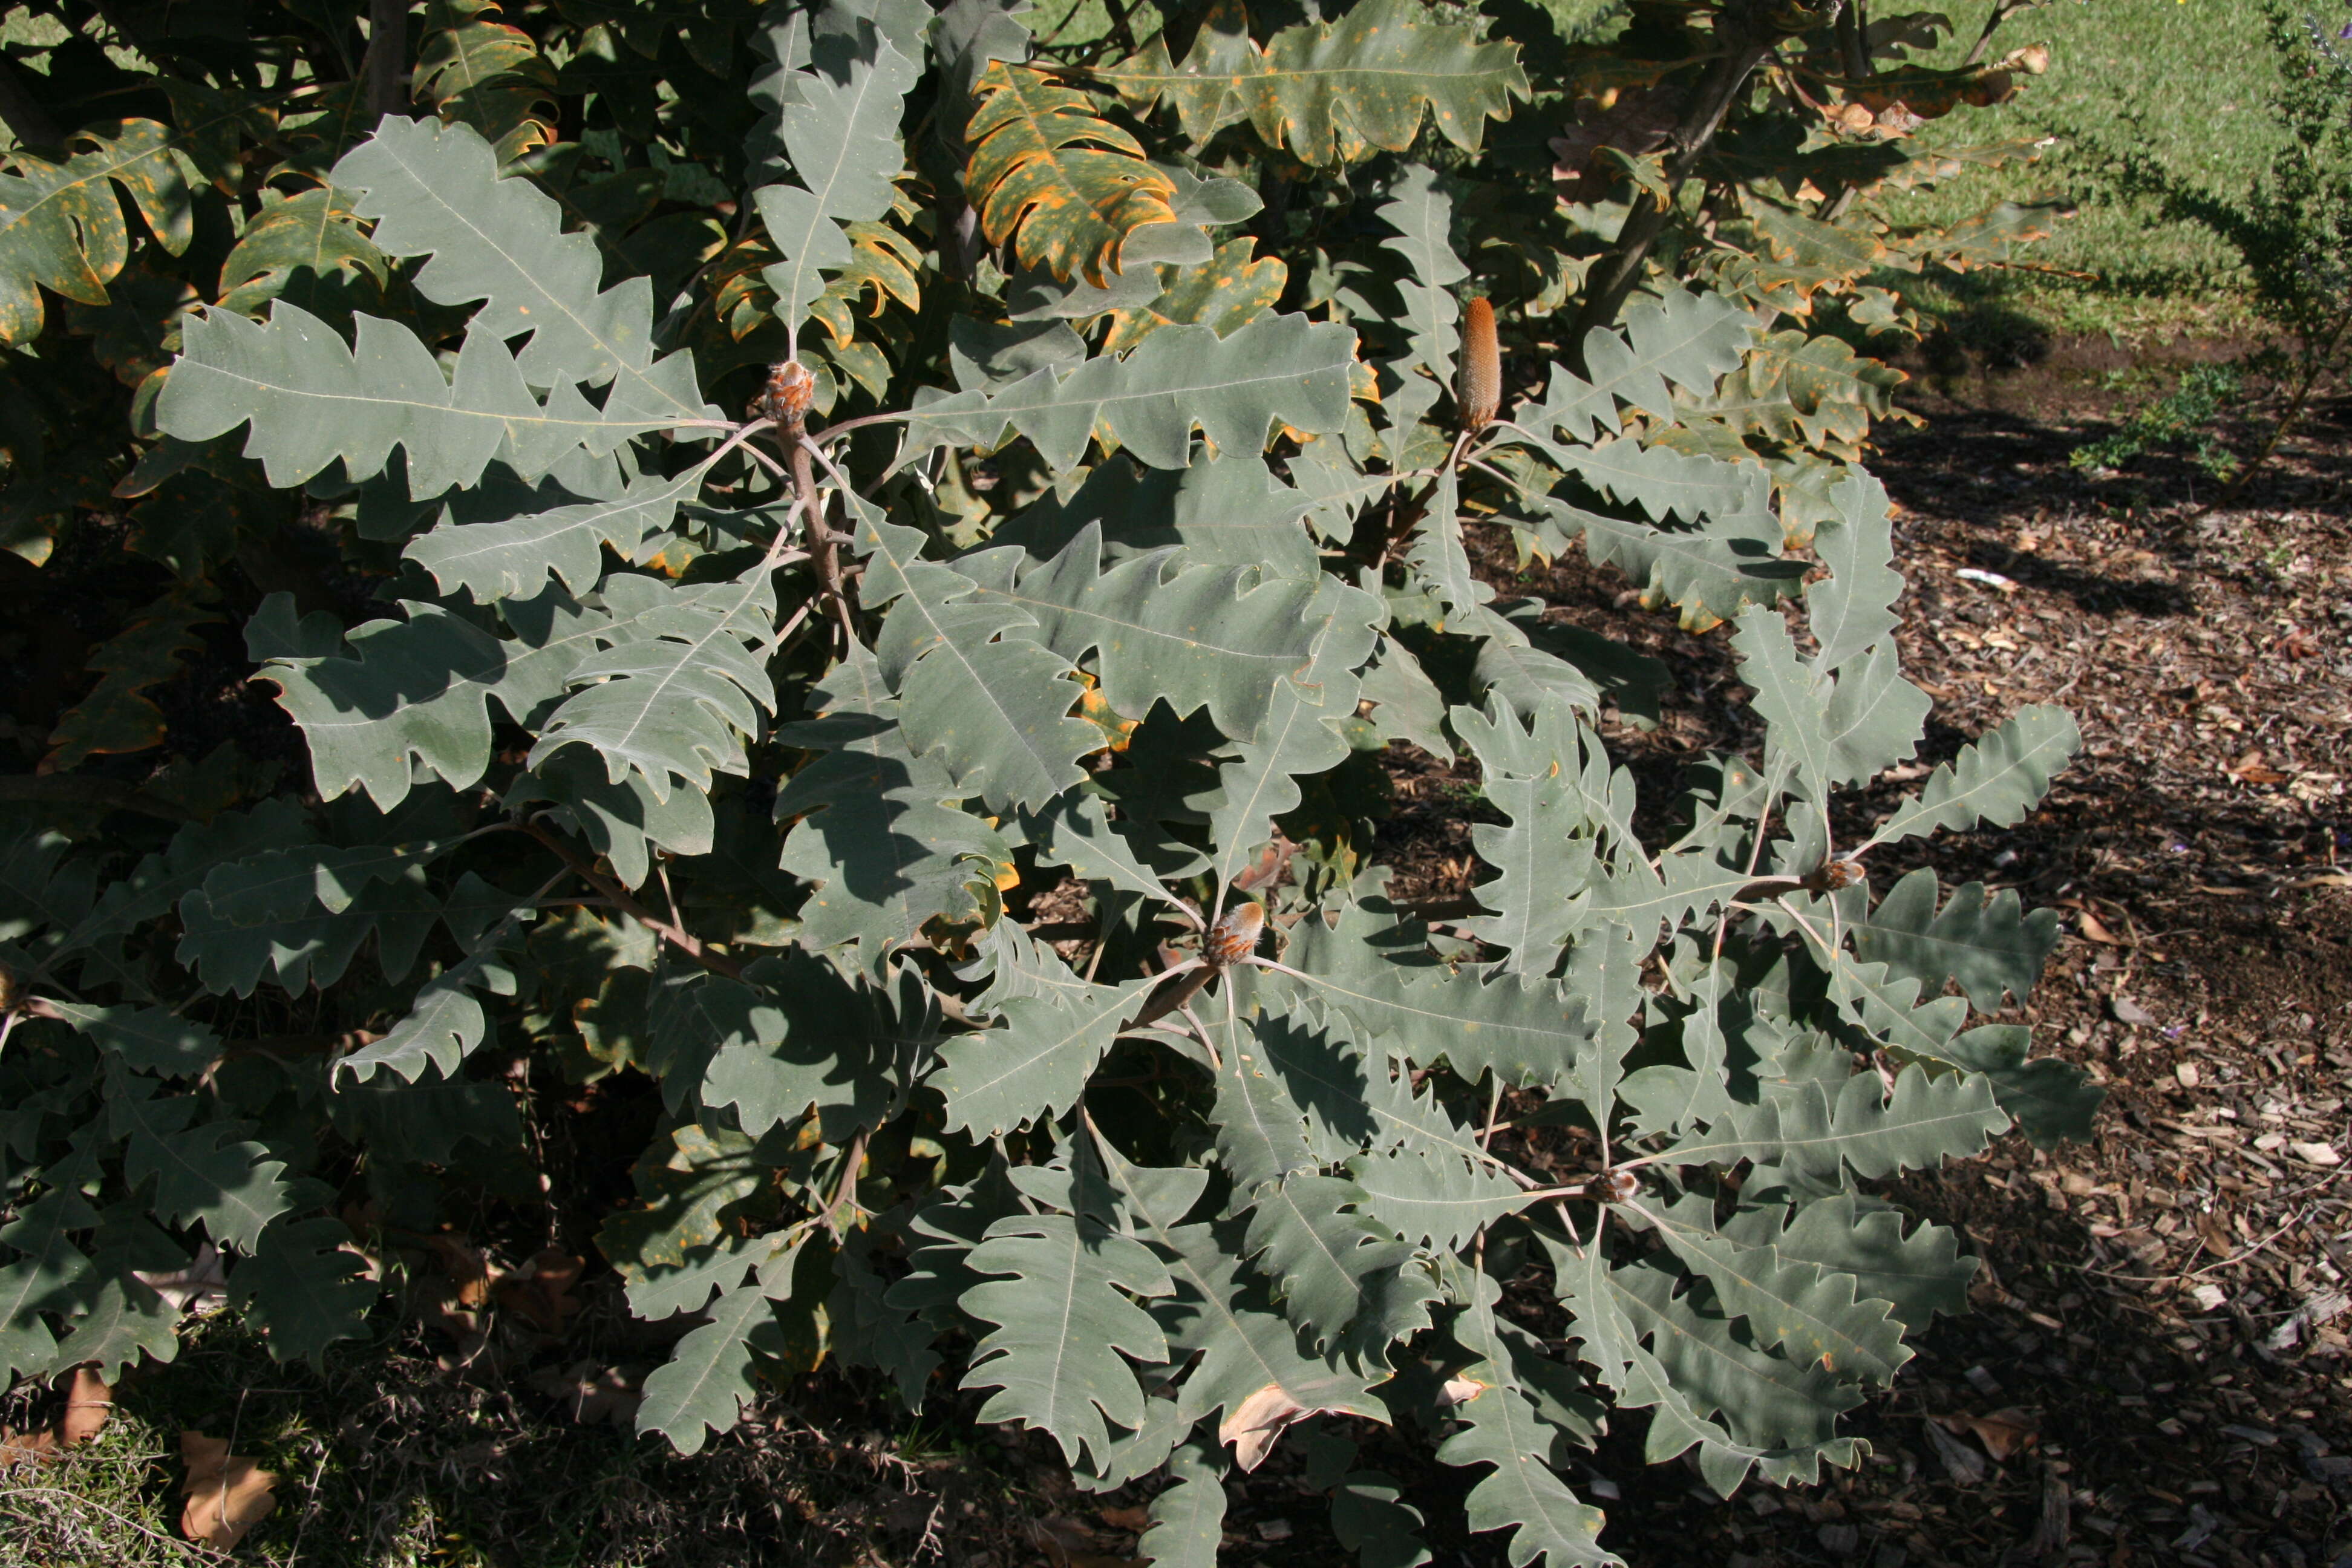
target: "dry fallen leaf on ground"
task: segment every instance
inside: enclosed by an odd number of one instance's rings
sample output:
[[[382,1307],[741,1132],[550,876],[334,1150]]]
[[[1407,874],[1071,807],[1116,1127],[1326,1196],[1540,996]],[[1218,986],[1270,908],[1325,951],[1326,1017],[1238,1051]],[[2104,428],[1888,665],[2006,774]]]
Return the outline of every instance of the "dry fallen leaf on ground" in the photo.
[[[1116,1529],[1139,1533],[1150,1526],[1149,1508],[1139,1505],[1106,1507],[1097,1510],[1097,1516],[1105,1524]]]
[[[548,1369],[534,1375],[530,1382],[538,1391],[564,1402],[567,1415],[574,1421],[588,1425],[605,1420],[619,1426],[632,1423],[643,1397],[640,1380],[620,1368],[599,1369],[593,1361],[582,1360],[562,1370]]]
[[[46,1429],[25,1433],[0,1429],[0,1475],[17,1466],[39,1463],[57,1458],[55,1434]]]
[[[182,1451],[188,1473],[182,1488],[187,1498],[181,1522],[182,1534],[223,1552],[231,1551],[274,1506],[273,1474],[259,1468],[251,1458],[230,1454],[228,1442],[194,1431],[182,1432]]]
[[[177,1311],[209,1310],[226,1302],[226,1282],[222,1260],[216,1248],[209,1241],[199,1247],[191,1263],[184,1268],[166,1272],[131,1271],[132,1278],[155,1291]]]
[[[1962,1414],[1931,1418],[1953,1434],[1972,1433],[1992,1458],[2004,1461],[2023,1447],[2032,1447],[2039,1438],[2039,1421],[2031,1412],[2011,1406],[1981,1416]]]
[[[545,1333],[561,1334],[572,1317],[579,1311],[582,1303],[571,1293],[583,1268],[583,1259],[555,1248],[547,1248],[535,1255],[523,1268],[503,1278],[495,1288],[499,1306],[516,1313]]]
[[[104,1427],[111,1412],[112,1391],[94,1368],[85,1366],[75,1370],[67,1405],[58,1423],[60,1446],[70,1447],[93,1437]]]
[[[461,1309],[478,1308],[487,1300],[489,1289],[489,1267],[484,1253],[468,1243],[465,1237],[436,1234],[424,1238],[443,1279],[441,1288],[446,1300]]]

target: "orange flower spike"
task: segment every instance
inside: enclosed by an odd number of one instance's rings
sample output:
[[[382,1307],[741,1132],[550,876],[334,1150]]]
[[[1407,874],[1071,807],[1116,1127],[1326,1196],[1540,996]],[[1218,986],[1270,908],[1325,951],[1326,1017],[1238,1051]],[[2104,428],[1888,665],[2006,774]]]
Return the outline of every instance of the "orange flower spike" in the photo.
[[[1495,418],[1499,407],[1501,393],[1500,358],[1493,307],[1488,300],[1481,296],[1469,301],[1463,322],[1457,401],[1464,430],[1474,434],[1485,428]]]

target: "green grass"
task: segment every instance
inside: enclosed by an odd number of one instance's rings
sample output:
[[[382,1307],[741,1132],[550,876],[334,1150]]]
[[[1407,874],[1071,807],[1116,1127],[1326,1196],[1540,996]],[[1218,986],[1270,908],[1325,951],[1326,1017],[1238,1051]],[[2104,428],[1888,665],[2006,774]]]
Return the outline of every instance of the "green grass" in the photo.
[[[2012,270],[1927,279],[1909,291],[1967,334],[2105,333],[2134,339],[2183,332],[2233,333],[2252,329],[2235,258],[2200,226],[2160,219],[2151,202],[2121,197],[2100,174],[2107,154],[2126,146],[2149,152],[2170,167],[2222,191],[2242,191],[2268,161],[2279,137],[2268,107],[2278,68],[2267,39],[2263,0],[2050,0],[2009,20],[1996,36],[1995,55],[2034,42],[2050,47],[2051,68],[2004,106],[1960,110],[1918,132],[1927,145],[1968,145],[2039,136],[2055,139],[2038,164],[1970,173],[1930,192],[1896,197],[1890,209],[1898,221],[1953,223],[2006,197],[2055,196],[2075,203],[2078,214],[2029,257],[2033,265],[2093,275],[2087,281]],[[1058,31],[1065,42],[1098,36],[1108,25],[1102,0],[1045,0],[1034,14],[1041,35]],[[1973,43],[1995,0],[1963,0],[1941,7],[1956,26],[1931,63],[1958,65]],[[1612,10],[1612,0],[1540,0],[1570,37]]]
[[[2113,152],[2135,147],[2199,183],[2224,192],[2242,191],[2268,162],[2281,137],[2268,108],[2278,68],[2267,38],[2263,0],[2053,0],[2009,20],[1996,38],[1996,54],[2032,42],[2050,47],[2051,68],[2008,104],[1987,110],[1962,110],[1918,133],[1930,145],[1968,145],[2040,134],[2056,141],[2031,169],[1973,172],[1928,193],[1896,199],[1891,210],[1902,221],[1953,221],[2001,198],[2036,190],[2074,201],[2080,211],[2031,257],[2036,265],[2095,275],[2094,283],[2014,273],[1977,279],[1952,291],[1956,306],[1991,297],[2060,331],[2103,331],[2131,337],[2170,330],[2243,331],[2242,280],[2233,256],[2200,226],[2163,221],[2151,202],[2121,197],[2100,173]],[[1955,64],[1965,55],[1991,7],[1991,0],[1967,0],[1948,9],[1957,26],[1937,63]]]

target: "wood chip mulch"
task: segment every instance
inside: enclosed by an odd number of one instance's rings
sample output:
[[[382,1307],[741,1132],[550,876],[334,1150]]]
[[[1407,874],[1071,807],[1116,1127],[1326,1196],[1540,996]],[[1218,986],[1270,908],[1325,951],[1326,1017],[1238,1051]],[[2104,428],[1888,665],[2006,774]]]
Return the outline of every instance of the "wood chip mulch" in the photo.
[[[1971,1318],[1937,1322],[1892,1389],[1851,1421],[1874,1450],[1859,1471],[1805,1490],[1748,1487],[1727,1507],[1686,1467],[1642,1464],[1642,1417],[1622,1418],[1582,1484],[1611,1513],[1605,1542],[1633,1564],[2078,1564],[2347,1568],[2352,1551],[2352,532],[2346,500],[2352,423],[2320,419],[2232,509],[2202,513],[2189,496],[2214,487],[2157,458],[2119,481],[2074,473],[2066,457],[2091,434],[2046,386],[2038,406],[1938,403],[1925,428],[1895,434],[1876,468],[1895,499],[1906,668],[1937,700],[1914,778],[2022,704],[2057,701],[2075,712],[2086,746],[2040,811],[2017,828],[1945,836],[1877,865],[1882,884],[1917,863],[2060,909],[2066,934],[2030,1005],[2007,1015],[2110,1087],[2096,1142],[2040,1153],[2012,1135],[1980,1158],[1887,1184],[1885,1194],[1918,1215],[1961,1227],[1981,1262]],[[1574,562],[1523,575],[1497,531],[1482,569],[1502,592],[1541,595],[1557,618],[1648,642],[1681,679],[1657,731],[1612,731],[1653,809],[1693,752],[1756,743],[1723,630],[1694,637],[1630,608],[1622,580]],[[1417,755],[1395,768],[1399,816],[1382,835],[1412,897],[1465,893],[1480,873],[1470,858],[1471,773]],[[1900,778],[1840,822],[1844,842],[1890,806]],[[1502,1562],[1491,1537],[1452,1541],[1440,1561]]]

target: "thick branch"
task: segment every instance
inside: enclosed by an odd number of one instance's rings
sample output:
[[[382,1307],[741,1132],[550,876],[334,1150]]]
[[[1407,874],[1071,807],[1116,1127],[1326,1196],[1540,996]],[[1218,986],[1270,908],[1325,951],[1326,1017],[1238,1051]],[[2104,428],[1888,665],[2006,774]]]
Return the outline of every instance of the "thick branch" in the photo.
[[[520,829],[541,844],[611,901],[613,905],[708,969],[727,978],[740,979],[742,967],[731,960],[712,952],[682,928],[655,914],[615,880],[594,868],[594,865],[567,843],[534,822],[519,823]]]
[[[1664,201],[1647,189],[1638,194],[1622,226],[1613,252],[1591,285],[1567,339],[1574,369],[1582,370],[1582,345],[1590,331],[1612,325],[1641,278],[1647,258],[1664,229],[1673,208],[1673,197],[1697,165],[1759,64],[1769,56],[1778,37],[1759,5],[1735,5],[1717,15],[1722,47],[1703,80],[1692,89],[1683,118],[1670,139],[1664,181],[1668,195]]]
[[[366,85],[368,115],[374,121],[404,108],[403,75],[406,54],[405,35],[408,0],[370,0],[370,43],[363,65]]]

